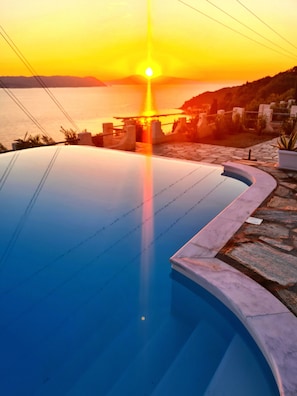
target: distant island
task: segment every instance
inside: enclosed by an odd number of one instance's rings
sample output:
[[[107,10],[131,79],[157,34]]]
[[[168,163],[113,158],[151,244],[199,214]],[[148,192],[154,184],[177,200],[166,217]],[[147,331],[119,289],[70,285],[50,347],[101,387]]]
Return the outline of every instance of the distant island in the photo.
[[[217,109],[232,110],[233,107],[243,107],[249,111],[258,111],[259,104],[284,101],[291,99],[297,100],[297,65],[291,69],[279,73],[272,77],[268,76],[252,82],[247,82],[239,86],[227,87],[212,92],[208,91],[198,95],[188,100],[181,105],[180,109],[185,111],[206,108],[212,106]],[[41,86],[38,80],[41,79],[45,87],[102,87],[122,85],[143,85],[147,84],[147,78],[139,75],[132,75],[123,78],[106,81],[102,81],[94,77],[56,76],[40,76],[36,77],[12,76],[6,76],[0,77],[0,81],[8,88],[40,88]],[[190,84],[195,85],[200,84],[198,80],[166,76],[159,76],[151,79],[152,85],[179,85]]]
[[[198,95],[186,101],[180,108],[184,110],[193,109],[202,109],[210,105],[214,105],[218,109],[223,109],[227,111],[231,110],[235,107],[243,107],[247,110],[252,111],[257,111],[260,103],[267,103],[285,101],[289,99],[295,99],[297,102],[297,66],[289,70],[279,73],[272,77],[268,76],[252,82],[247,82],[243,85],[223,88],[216,91],[210,92],[208,91]]]
[[[133,75],[122,78],[106,81],[102,81],[94,77],[59,76],[32,76],[28,77],[22,76],[2,76],[0,79],[6,88],[41,88],[40,80],[42,80],[43,85],[50,88],[59,87],[98,87],[118,85],[143,85],[147,84],[147,78],[139,75]],[[170,85],[193,84],[198,84],[200,81],[183,78],[164,76],[159,76],[151,79],[152,85]]]
[[[94,77],[86,77],[64,76],[38,76],[36,77],[32,76],[28,77],[22,76],[2,76],[0,79],[6,88],[41,88],[40,79],[44,85],[49,88],[64,87],[101,87],[106,86],[106,84]],[[3,85],[1,83],[0,87]]]
[[[199,82],[200,81],[183,78],[166,76],[160,76],[156,77],[152,77],[150,82],[154,85],[170,85],[191,84],[198,84]],[[142,85],[147,84],[147,78],[140,75],[130,75],[132,76],[124,77],[124,78],[107,81],[104,82],[108,85]]]

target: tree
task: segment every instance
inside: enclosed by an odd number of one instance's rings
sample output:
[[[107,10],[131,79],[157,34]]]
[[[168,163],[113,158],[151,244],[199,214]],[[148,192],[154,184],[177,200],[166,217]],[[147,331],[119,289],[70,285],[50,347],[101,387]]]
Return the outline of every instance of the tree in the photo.
[[[19,150],[20,149],[30,148],[44,146],[48,145],[55,144],[55,141],[51,138],[45,135],[39,135],[41,134],[27,136],[27,132],[23,139],[19,138],[14,141],[14,145],[15,149]]]
[[[78,137],[76,132],[72,129],[66,130],[62,125],[60,131],[62,133],[63,133],[65,138],[66,144],[71,145],[76,145],[78,140]]]

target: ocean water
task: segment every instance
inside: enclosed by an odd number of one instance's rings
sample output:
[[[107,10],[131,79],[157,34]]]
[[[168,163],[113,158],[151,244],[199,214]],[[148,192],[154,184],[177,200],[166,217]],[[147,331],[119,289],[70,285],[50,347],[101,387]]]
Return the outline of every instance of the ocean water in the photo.
[[[122,122],[114,117],[142,115],[145,107],[146,93],[146,86],[123,86],[68,88],[49,88],[52,94],[80,130],[88,129],[93,135],[102,132],[102,122],[113,122],[115,126]],[[40,134],[44,131],[56,141],[64,140],[64,136],[60,131],[61,127],[74,129],[74,126],[43,88],[34,88],[32,89],[9,89],[10,96],[4,89],[0,89],[0,142],[10,150],[11,144],[15,139],[24,138],[25,134]],[[152,98],[156,113],[175,113],[183,104],[187,100],[205,91],[214,91],[229,84],[225,83],[202,83],[195,85],[161,85],[152,88]],[[41,131],[32,120],[32,116],[42,129]]]

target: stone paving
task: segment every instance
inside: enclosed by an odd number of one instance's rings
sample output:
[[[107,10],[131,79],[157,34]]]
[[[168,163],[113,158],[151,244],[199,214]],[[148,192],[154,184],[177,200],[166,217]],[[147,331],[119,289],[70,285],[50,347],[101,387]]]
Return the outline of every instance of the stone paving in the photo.
[[[276,179],[278,186],[274,192],[266,199],[254,213],[252,216],[262,220],[261,225],[256,225],[244,223],[240,229],[218,254],[219,258],[243,272],[261,284],[277,297],[297,316],[297,172],[281,170],[277,168],[277,148],[273,146],[276,140],[274,140],[243,149],[186,142],[182,143],[170,143],[155,145],[152,149],[152,154],[169,157],[219,164],[229,161],[241,162],[247,165],[254,166],[270,174]],[[150,150],[147,144],[137,143],[136,152],[145,154]]]
[[[153,146],[153,154],[156,155],[199,161],[210,163],[221,164],[229,160],[233,161],[247,159],[249,158],[249,153],[251,159],[256,159],[262,162],[276,164],[278,156],[277,153],[277,148],[272,145],[276,143],[277,138],[270,141],[246,148],[238,148],[221,146],[217,146],[205,144],[187,142],[179,143],[177,142],[160,144]],[[137,143],[136,148],[136,152],[142,153],[146,153],[147,147],[148,145],[141,143]]]

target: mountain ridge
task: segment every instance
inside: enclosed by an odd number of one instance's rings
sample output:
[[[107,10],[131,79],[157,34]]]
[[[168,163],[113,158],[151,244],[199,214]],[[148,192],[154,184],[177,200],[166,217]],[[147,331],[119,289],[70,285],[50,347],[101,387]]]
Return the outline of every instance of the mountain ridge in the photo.
[[[168,76],[157,76],[159,77],[154,77],[150,78],[151,83],[154,85],[166,85],[193,84],[197,84],[200,82],[197,80],[195,80],[184,78]],[[111,85],[142,85],[147,84],[148,80],[146,77],[139,75],[131,75],[123,78],[106,81],[105,82],[106,84]]]
[[[281,72],[273,76],[267,76],[252,82],[247,82],[242,85],[230,87],[225,87],[215,91],[206,91],[184,102],[180,109],[186,110],[190,108],[204,108],[215,103],[215,107],[218,109],[223,109],[227,111],[231,110],[235,107],[243,107],[247,110],[252,111],[258,110],[259,104],[263,103],[267,103],[285,101],[289,99],[295,99],[297,102],[297,66],[284,72]]]
[[[64,87],[103,87],[107,85],[104,82],[94,77],[89,76],[85,77],[67,76],[56,75],[54,76],[28,76],[30,77],[22,76],[4,76],[0,77],[0,81],[4,84],[4,87],[9,88],[41,88],[42,86],[39,81],[40,79],[44,85],[49,88]]]

